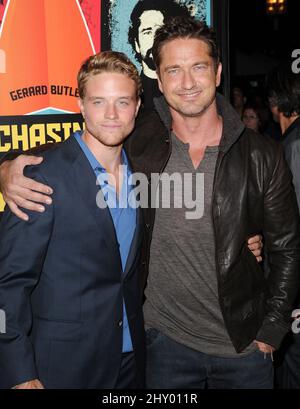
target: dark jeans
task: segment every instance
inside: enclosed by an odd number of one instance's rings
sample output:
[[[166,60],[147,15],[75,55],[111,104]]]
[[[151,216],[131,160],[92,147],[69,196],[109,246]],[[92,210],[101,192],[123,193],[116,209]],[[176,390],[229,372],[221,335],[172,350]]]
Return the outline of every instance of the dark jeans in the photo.
[[[239,358],[224,358],[208,355],[197,351],[176,342],[155,329],[152,328],[147,330],[146,334],[147,344],[147,360],[146,383],[147,388],[154,389],[173,389],[187,388],[202,389],[206,388],[211,389],[238,389],[242,388],[249,389],[255,388],[260,389],[273,389],[273,364],[270,355],[264,356],[264,354],[258,350]]]
[[[286,337],[281,347],[278,352],[276,361],[278,361],[277,368],[275,368],[276,382],[277,387],[281,389],[300,389],[300,333],[297,334],[289,333]]]

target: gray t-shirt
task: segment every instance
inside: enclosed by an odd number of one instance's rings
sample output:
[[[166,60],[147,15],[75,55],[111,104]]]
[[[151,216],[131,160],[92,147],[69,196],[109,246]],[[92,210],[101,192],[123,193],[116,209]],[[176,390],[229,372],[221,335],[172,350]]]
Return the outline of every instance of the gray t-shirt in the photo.
[[[161,208],[169,202],[167,197],[160,198],[159,203],[160,207],[156,209],[156,215],[151,247],[149,272],[144,309],[146,328],[155,328],[176,341],[191,348],[207,354],[226,357],[238,357],[244,354],[237,354],[226,330],[218,299],[218,293],[215,258],[215,245],[211,209],[212,191],[215,167],[219,147],[207,147],[203,158],[198,168],[194,169],[188,151],[189,145],[181,142],[176,136],[172,134],[172,153],[163,174],[171,175],[176,173],[187,178],[192,178],[193,194],[195,199],[197,186],[198,202],[203,200],[204,210],[202,217],[195,219],[186,218],[186,212],[192,211],[184,206],[180,208],[175,208],[179,201],[178,197],[181,193],[177,186],[175,200],[171,201],[171,208]],[[162,197],[162,184],[160,180],[158,192]],[[249,352],[255,348],[252,344],[243,353]],[[171,197],[174,197],[174,184],[171,184]]]

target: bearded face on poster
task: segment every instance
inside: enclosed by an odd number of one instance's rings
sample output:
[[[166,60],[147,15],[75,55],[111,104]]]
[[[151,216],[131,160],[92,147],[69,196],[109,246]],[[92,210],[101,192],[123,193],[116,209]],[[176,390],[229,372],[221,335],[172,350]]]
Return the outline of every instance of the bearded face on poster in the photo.
[[[125,2],[121,0],[110,0],[110,20],[109,24],[111,39],[111,49],[125,52],[129,57],[140,69],[143,86],[144,94],[143,102],[146,109],[152,109],[154,97],[161,95],[157,83],[156,69],[153,61],[152,50],[155,32],[163,23],[173,16],[187,16],[191,15],[203,20],[208,20],[208,10],[209,0],[129,0]]]
[[[190,14],[187,8],[171,0],[162,1],[160,0],[142,0],[137,2],[131,13],[130,20],[130,24],[128,34],[128,40],[131,45],[136,58],[141,65],[143,74],[149,78],[156,79],[155,67],[152,55],[152,47],[156,30],[170,17],[180,15],[187,16]]]

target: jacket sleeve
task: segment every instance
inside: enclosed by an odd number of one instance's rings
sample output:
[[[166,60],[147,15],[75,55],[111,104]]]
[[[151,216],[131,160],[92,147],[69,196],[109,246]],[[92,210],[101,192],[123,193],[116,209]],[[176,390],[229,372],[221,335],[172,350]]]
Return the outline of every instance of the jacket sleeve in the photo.
[[[32,324],[32,315],[30,297],[39,280],[52,231],[53,223],[53,205],[46,207],[45,213],[29,212],[29,221],[25,222],[19,219],[6,207],[0,223],[0,309],[4,311],[6,319],[6,326],[5,333],[0,333],[0,388],[10,388],[21,383],[38,378],[35,363],[34,351],[29,336]],[[43,183],[47,182],[41,175],[37,167],[28,168],[27,176],[35,179]]]
[[[48,150],[53,148],[62,142],[57,142],[55,143],[48,143],[40,145],[37,146],[26,151],[11,151],[5,154],[0,160],[0,167],[5,161],[9,160],[13,160],[16,159],[19,155],[23,154],[24,155],[28,155],[42,156],[43,153]]]
[[[293,179],[293,186],[294,184],[299,210],[300,208],[300,139],[297,139],[287,146],[285,150],[285,155],[290,169],[292,173]]]
[[[292,185],[292,180],[291,175],[283,155],[283,151],[280,145],[278,144],[275,155],[275,166],[266,185],[264,199],[264,232],[267,252],[268,252],[270,270],[267,280],[265,308],[265,317],[261,327],[257,335],[257,340],[267,343],[278,349],[284,336],[291,329],[291,312],[294,307],[294,303],[300,287],[300,234],[299,213],[294,189]]]

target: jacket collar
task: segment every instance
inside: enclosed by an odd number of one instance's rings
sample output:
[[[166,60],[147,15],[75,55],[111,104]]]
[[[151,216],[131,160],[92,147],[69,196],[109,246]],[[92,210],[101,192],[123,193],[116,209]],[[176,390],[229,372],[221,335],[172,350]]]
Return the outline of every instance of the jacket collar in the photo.
[[[217,93],[216,96],[217,109],[223,120],[223,129],[221,141],[219,146],[220,150],[224,152],[228,151],[233,144],[237,141],[243,132],[245,128],[245,126],[240,119],[238,115],[234,109],[221,94]],[[169,130],[171,129],[172,121],[170,111],[164,96],[160,96],[162,97],[154,98],[154,107],[160,118],[165,127]]]
[[[297,119],[295,119],[293,123],[288,127],[282,136],[282,139],[285,140],[294,130],[295,129],[299,127],[300,127],[300,116],[298,116]]]
[[[117,271],[121,271],[122,269],[118,242],[112,218],[108,207],[102,209],[98,207],[96,201],[97,195],[101,195],[103,204],[104,198],[100,187],[96,182],[95,174],[87,158],[80,147],[73,134],[70,138],[63,143],[61,147],[64,151],[64,154],[69,164],[67,171],[70,182],[74,184],[74,187],[85,204],[88,212],[92,215],[101,234],[105,234],[105,242],[107,247],[107,251],[111,254],[115,254],[114,261],[117,266]],[[124,277],[129,273],[141,242],[141,236],[143,225],[141,210],[137,207],[136,216],[136,227],[123,276]]]
[[[84,203],[88,212],[93,216],[95,223],[101,233],[105,231],[105,242],[107,246],[107,250],[112,252],[114,254],[119,254],[119,250],[113,222],[108,208],[101,209],[97,205],[96,198],[101,194],[103,203],[104,201],[103,195],[100,186],[96,182],[95,174],[87,158],[73,135],[72,135],[63,143],[62,148],[68,160],[69,164],[67,171],[68,175],[67,176]],[[118,256],[118,268],[121,269],[121,260]]]

